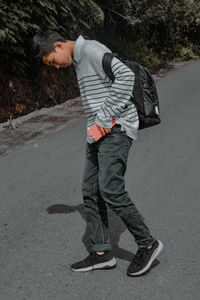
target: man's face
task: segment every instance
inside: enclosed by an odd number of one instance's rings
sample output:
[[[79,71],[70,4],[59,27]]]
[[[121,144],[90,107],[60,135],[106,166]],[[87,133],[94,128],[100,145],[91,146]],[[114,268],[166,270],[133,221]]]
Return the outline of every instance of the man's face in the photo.
[[[54,45],[55,49],[56,50],[52,52],[47,56],[43,56],[42,58],[43,62],[47,65],[52,65],[58,69],[67,67],[72,64],[72,58],[69,50],[67,46],[67,43],[56,42]]]

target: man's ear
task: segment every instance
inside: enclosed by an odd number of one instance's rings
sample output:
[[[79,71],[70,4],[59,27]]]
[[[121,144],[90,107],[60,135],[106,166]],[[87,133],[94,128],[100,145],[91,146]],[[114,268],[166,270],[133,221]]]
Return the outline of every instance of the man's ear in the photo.
[[[54,43],[54,48],[57,49],[55,48],[59,49],[63,49],[63,45],[62,42],[58,41]]]

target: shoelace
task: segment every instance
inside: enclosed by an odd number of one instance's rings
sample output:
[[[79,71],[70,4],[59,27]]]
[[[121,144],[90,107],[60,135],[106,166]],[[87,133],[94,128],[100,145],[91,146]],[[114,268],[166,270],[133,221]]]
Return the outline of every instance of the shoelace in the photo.
[[[89,256],[85,258],[84,261],[85,262],[92,261],[90,260],[95,261],[96,259],[98,254],[96,252],[92,252],[88,255]]]

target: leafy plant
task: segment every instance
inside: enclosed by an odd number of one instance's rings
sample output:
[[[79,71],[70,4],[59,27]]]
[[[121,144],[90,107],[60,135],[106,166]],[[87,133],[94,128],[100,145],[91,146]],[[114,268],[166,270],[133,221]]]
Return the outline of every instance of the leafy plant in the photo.
[[[97,4],[92,0],[82,0],[76,1],[70,0],[66,1],[62,0],[55,0],[54,2],[47,0],[35,0],[25,1],[19,0],[15,2],[12,1],[0,0],[0,63],[9,66],[9,70],[14,73],[23,74],[29,65],[30,64],[29,53],[30,39],[38,29],[43,28],[43,29],[50,28],[59,32],[64,35],[73,39],[80,33],[85,34],[90,31],[95,27],[102,26],[104,18],[103,12]]]

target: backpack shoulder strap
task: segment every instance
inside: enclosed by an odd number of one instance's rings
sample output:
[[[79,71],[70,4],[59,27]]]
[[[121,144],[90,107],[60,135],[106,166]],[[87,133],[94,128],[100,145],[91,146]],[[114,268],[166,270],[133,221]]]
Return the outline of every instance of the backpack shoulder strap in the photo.
[[[102,63],[103,69],[105,73],[112,82],[115,80],[115,77],[113,73],[111,68],[111,64],[113,57],[116,57],[120,59],[118,54],[117,53],[107,52],[103,55]]]

